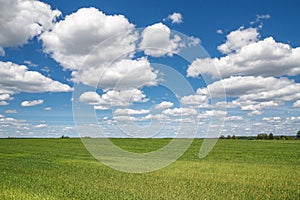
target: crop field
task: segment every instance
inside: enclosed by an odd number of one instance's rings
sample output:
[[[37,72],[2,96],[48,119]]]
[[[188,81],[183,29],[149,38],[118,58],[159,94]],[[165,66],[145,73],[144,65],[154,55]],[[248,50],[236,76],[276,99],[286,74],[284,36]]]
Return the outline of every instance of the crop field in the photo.
[[[167,167],[154,172],[138,174],[127,173],[114,170],[102,164],[91,156],[84,147],[80,139],[0,139],[0,200],[13,199],[116,199],[300,199],[300,140],[220,140],[208,156],[203,159],[197,158],[202,139],[196,139],[185,154],[179,159]],[[148,152],[161,147],[168,143],[170,139],[112,139],[113,143],[124,149],[136,152]]]

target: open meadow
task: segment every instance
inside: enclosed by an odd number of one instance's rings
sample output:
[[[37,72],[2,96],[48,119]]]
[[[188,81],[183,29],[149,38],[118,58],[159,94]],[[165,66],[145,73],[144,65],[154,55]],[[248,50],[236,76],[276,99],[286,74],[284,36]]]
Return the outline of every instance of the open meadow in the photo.
[[[300,140],[220,140],[208,156],[199,160],[198,155],[202,140],[197,138],[188,150],[180,159],[163,169],[151,173],[135,174],[116,171],[100,163],[89,154],[79,139],[0,139],[0,199],[82,199],[300,199]],[[111,139],[114,143],[122,148],[135,152],[148,152],[161,147],[168,143],[170,139]]]

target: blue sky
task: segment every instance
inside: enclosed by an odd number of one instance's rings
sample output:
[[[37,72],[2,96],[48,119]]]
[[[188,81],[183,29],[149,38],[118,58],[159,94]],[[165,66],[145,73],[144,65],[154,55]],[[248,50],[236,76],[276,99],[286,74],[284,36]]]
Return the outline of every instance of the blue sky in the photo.
[[[33,1],[0,0],[0,137],[59,137],[64,134],[74,137],[89,135],[94,136],[125,137],[174,137],[182,134],[189,137],[195,136],[244,135],[255,135],[259,132],[294,135],[300,128],[300,47],[299,5],[298,1],[174,1],[170,2],[98,0],[72,1],[61,0]],[[76,131],[74,120],[81,127]]]

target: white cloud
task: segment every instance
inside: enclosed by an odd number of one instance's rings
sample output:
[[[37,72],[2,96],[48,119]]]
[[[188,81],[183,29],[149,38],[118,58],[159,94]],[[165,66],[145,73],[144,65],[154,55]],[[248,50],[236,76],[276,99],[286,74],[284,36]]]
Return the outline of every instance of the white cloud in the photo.
[[[11,94],[1,94],[1,91],[0,94],[0,101],[12,100],[11,99],[13,98],[9,95]]]
[[[216,32],[216,33],[221,34],[223,34],[223,30],[222,29],[218,29]]]
[[[136,88],[140,88],[144,86],[152,86],[157,84],[157,72],[150,66],[150,62],[144,57],[136,60],[124,59],[118,62],[113,63],[112,65],[107,68],[87,68],[78,74],[73,73],[73,76],[75,76],[74,80],[79,79],[85,84],[93,86],[97,86],[101,88],[110,89],[123,89]]]
[[[166,55],[171,56],[175,53],[177,53],[182,46],[181,42],[181,38],[177,35],[171,36],[171,30],[165,25],[161,23],[156,23],[145,28],[142,33],[142,40],[140,46],[143,50],[145,47],[144,51],[146,55],[150,55],[154,57],[158,57]]]
[[[293,48],[287,44],[277,42],[271,37],[269,37],[259,41],[254,40],[251,42],[240,43],[238,48],[234,47],[236,51],[232,52],[225,56],[220,58],[211,58],[197,59],[192,62],[187,71],[188,76],[195,77],[199,76],[201,74],[206,74],[210,75],[214,78],[218,78],[220,73],[223,78],[225,78],[236,75],[253,76],[281,76],[285,75],[294,76],[300,74],[300,47]],[[224,45],[228,47],[227,42]],[[242,32],[239,34],[246,34]]]
[[[226,39],[227,39],[225,43],[219,46],[218,45],[218,49],[221,53],[226,54],[234,52],[239,50],[243,47],[247,45],[255,42],[258,41],[259,37],[259,34],[256,28],[250,28],[244,29],[244,27],[242,27],[237,30],[233,31],[227,35]]]
[[[173,24],[178,24],[182,23],[182,21],[183,17],[182,17],[181,13],[175,12],[174,13],[168,16],[164,21],[166,20],[170,20]]]
[[[45,32],[39,37],[43,41],[44,51],[49,54],[66,69],[77,70],[81,67],[87,56],[90,55],[91,59],[86,63],[86,66],[97,68],[97,66],[103,67],[103,65],[107,64],[122,55],[132,51],[136,48],[134,43],[137,39],[137,35],[134,31],[134,25],[128,22],[128,20],[122,15],[107,15],[95,8],[82,8],[77,11],[65,17],[65,19],[57,22],[51,31]],[[121,36],[112,39],[108,39],[116,34],[121,34]],[[101,46],[94,48],[101,43]]]
[[[18,113],[17,110],[6,110],[5,113],[10,114],[17,114]]]
[[[195,109],[189,108],[185,108],[179,107],[181,108],[168,109],[163,111],[163,114],[173,116],[184,116],[195,115],[197,114],[197,110]]]
[[[23,65],[19,65],[9,62],[4,62],[0,61],[0,85],[1,89],[6,90],[6,92],[14,93],[19,92],[27,92],[31,93],[42,92],[68,92],[72,90],[68,85],[53,80],[49,78],[44,76],[38,72],[34,71],[29,71],[27,67]],[[5,91],[0,91],[0,93],[5,93]]]
[[[3,47],[17,46],[25,44],[31,39],[36,36],[40,34],[44,31],[49,29],[53,27],[53,22],[55,22],[57,17],[61,15],[60,11],[56,10],[52,10],[49,5],[39,1],[31,0],[0,0],[0,48],[3,56],[4,52]]]
[[[149,110],[141,109],[137,110],[133,109],[117,109],[114,111],[114,115],[139,115],[148,114],[149,112]]]
[[[53,109],[50,107],[45,107],[44,109],[45,111],[49,111]]]
[[[9,103],[5,101],[0,101],[0,106],[4,106],[9,105]]]
[[[160,103],[155,106],[155,109],[160,110],[162,110],[170,108],[175,104],[173,103],[168,101],[164,101]]]
[[[39,125],[35,125],[34,128],[46,128],[47,126],[47,124],[37,124]]]
[[[184,105],[189,105],[187,106],[198,108],[203,107],[207,107],[208,105],[208,97],[205,95],[188,95],[190,96],[185,96],[180,99],[180,102]]]
[[[39,105],[44,103],[44,100],[40,99],[39,100],[25,101],[21,102],[21,106],[25,107],[29,107]]]
[[[69,15],[55,25],[52,30],[42,34],[39,38],[43,41],[44,51],[49,54],[66,69],[72,70],[72,80],[75,82],[81,82],[88,85],[105,89],[116,89],[114,90],[125,89],[138,88],[151,85],[156,85],[157,72],[154,71],[146,57],[132,60],[132,56],[133,52],[136,48],[136,43],[138,40],[138,35],[133,24],[130,23],[127,18],[122,15],[107,15],[95,8],[83,8]]]
[[[243,117],[241,116],[229,116],[225,118],[225,121],[239,121],[243,120]]]
[[[298,100],[293,103],[293,107],[300,107],[300,100]]]
[[[227,112],[226,111],[218,110],[208,110],[203,113],[205,116],[211,117],[226,116],[227,114]]]
[[[278,106],[283,103],[299,99],[300,97],[300,84],[286,78],[262,77],[247,76],[247,77],[238,76],[236,77],[232,77],[218,81],[212,83],[205,88],[196,90],[198,94],[203,94],[210,95],[216,97],[222,97],[225,88],[226,96],[228,97],[237,99],[229,103],[233,106],[237,106],[244,110],[252,111],[259,110],[264,108]]]
[[[110,90],[100,96],[100,95],[95,92],[86,92],[82,94],[79,98],[79,101],[85,103],[92,105],[94,105],[94,109],[99,110],[103,110],[110,109],[111,106],[128,106],[135,102],[144,102],[148,101],[145,94],[140,90],[136,89],[130,89],[128,90],[123,90],[119,91],[115,90]]]

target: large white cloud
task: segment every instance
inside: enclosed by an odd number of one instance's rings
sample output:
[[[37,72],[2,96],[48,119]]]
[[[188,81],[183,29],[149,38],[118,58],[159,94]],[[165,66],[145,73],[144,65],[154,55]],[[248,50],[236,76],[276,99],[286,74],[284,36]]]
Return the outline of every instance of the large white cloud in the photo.
[[[163,114],[173,116],[186,116],[195,115],[197,114],[197,110],[195,109],[190,108],[186,108],[180,107],[181,108],[168,109],[163,111]]]
[[[131,105],[135,102],[147,102],[149,99],[146,98],[146,96],[141,90],[137,89],[130,89],[128,90],[120,90],[122,91],[114,90],[110,90],[100,96],[98,93],[94,92],[84,92],[84,93],[80,95],[79,100],[81,102],[93,105],[96,110],[102,110],[111,109],[112,106],[127,106]]]
[[[229,103],[235,106],[241,107],[242,110],[252,110],[250,111],[260,110],[263,108],[277,106],[283,103],[296,100],[300,98],[300,83],[296,83],[292,80],[285,78],[264,77],[258,76],[259,77],[249,76],[244,77],[240,76],[236,76],[214,82],[205,88],[197,90],[197,93],[203,95],[211,95],[217,97],[222,97],[225,88],[226,96],[232,98],[237,99]]]
[[[79,81],[90,86],[97,86],[103,89],[123,89],[138,88],[147,85],[156,85],[157,72],[152,69],[147,58],[143,58],[132,60],[132,56],[133,52],[136,48],[136,44],[139,36],[135,29],[134,25],[129,22],[127,18],[122,15],[107,15],[95,8],[83,8],[69,15],[56,24],[52,30],[43,33],[39,38],[43,41],[44,51],[49,54],[66,69],[72,70],[73,82]]]
[[[250,76],[281,76],[285,75],[294,76],[300,74],[300,47],[293,48],[289,45],[275,41],[271,36],[262,40],[257,41],[253,39],[249,42],[241,43],[236,47],[231,47],[236,51],[224,51],[229,54],[219,58],[213,58],[195,59],[189,67],[187,71],[188,76],[195,77],[199,76],[201,74],[208,74],[215,78],[218,78],[220,73],[223,78],[239,75]],[[245,34],[244,38],[247,37],[249,31],[245,33],[239,31],[239,35]],[[228,40],[222,45],[228,46],[227,43],[232,40]],[[245,29],[244,31],[249,29]]]
[[[181,38],[177,35],[171,36],[171,30],[165,25],[161,23],[156,23],[145,28],[142,33],[142,40],[140,46],[141,48],[145,48],[144,52],[145,52],[146,55],[150,55],[154,57],[158,57],[166,55],[171,56],[175,53],[178,53],[183,44],[181,42]]]
[[[80,79],[82,83],[93,86],[108,89],[121,89],[140,88],[144,86],[152,86],[157,84],[157,71],[154,71],[152,67],[150,66],[150,62],[144,57],[136,60],[127,59],[123,59],[120,61],[114,63],[106,68],[104,67],[95,68],[91,67],[90,68],[86,68],[78,73],[76,72],[73,73],[74,81]]]
[[[155,104],[155,109],[162,110],[170,108],[175,104],[172,102],[166,101],[162,101],[162,102],[156,105]]]
[[[63,84],[57,81],[55,81],[49,78],[44,76],[38,72],[34,71],[29,71],[27,67],[23,65],[18,65],[11,62],[4,62],[0,61],[0,88],[1,86],[0,94],[10,94],[18,92],[27,92],[31,93],[48,92],[68,92],[73,90],[66,84]]]
[[[4,53],[3,47],[18,46],[27,43],[29,39],[31,39],[36,36],[40,34],[44,31],[52,28],[53,24],[58,16],[60,16],[60,11],[56,10],[52,10],[49,5],[39,1],[31,0],[0,0],[0,52],[1,50],[3,55]]]

